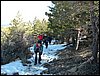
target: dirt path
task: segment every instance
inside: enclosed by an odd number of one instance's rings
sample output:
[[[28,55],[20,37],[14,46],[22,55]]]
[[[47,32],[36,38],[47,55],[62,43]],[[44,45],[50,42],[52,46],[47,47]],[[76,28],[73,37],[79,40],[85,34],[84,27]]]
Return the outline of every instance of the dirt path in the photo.
[[[56,59],[49,63],[44,64],[44,67],[48,68],[48,70],[43,71],[43,74],[47,74],[60,75],[99,75],[99,61],[97,64],[85,63],[84,62],[88,60],[91,56],[91,51],[87,46],[86,48],[82,48],[77,51],[74,50],[70,48],[68,48],[62,51],[57,52],[57,54],[59,57],[56,61]]]

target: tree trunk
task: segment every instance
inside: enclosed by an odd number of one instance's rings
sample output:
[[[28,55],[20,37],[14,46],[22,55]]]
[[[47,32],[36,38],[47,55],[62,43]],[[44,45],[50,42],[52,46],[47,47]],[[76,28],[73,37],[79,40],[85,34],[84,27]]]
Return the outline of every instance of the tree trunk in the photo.
[[[61,34],[61,44],[65,43],[64,42],[64,38]]]
[[[72,40],[73,48],[77,47],[76,46],[76,39],[75,41],[76,37],[74,36],[72,36]]]
[[[70,36],[68,35],[66,35],[66,41],[68,45],[70,43],[69,38],[70,40]]]
[[[78,30],[77,42],[76,46],[76,50],[78,50],[79,44],[80,32],[80,30]]]
[[[90,1],[90,19],[92,27],[92,33],[93,37],[92,48],[92,55],[94,59],[92,60],[95,62],[97,62],[97,58],[98,48],[98,33],[95,21],[94,14],[94,1]]]

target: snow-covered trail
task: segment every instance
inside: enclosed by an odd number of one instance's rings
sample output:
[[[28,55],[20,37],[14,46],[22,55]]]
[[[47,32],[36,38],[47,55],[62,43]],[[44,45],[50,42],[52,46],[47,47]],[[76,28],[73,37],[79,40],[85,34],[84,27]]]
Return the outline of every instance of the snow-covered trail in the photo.
[[[43,64],[40,64],[34,65],[34,56],[35,58],[34,54],[33,57],[29,59],[27,59],[33,63],[26,65],[28,66],[23,66],[21,62],[21,60],[14,61],[8,64],[2,65],[1,68],[1,75],[3,73],[7,73],[7,75],[11,75],[16,72],[18,72],[20,76],[21,75],[40,75],[40,74],[42,71],[47,69],[48,68],[44,68],[43,65],[45,63],[47,63],[53,60],[53,59],[59,57],[55,55],[57,51],[66,48],[62,45],[66,45],[64,44],[51,45],[53,44],[47,46],[49,47],[46,49],[44,44],[43,47],[44,45],[43,49],[43,53],[41,57],[42,58],[41,63]],[[32,49],[30,51],[34,52],[33,47],[29,48]]]

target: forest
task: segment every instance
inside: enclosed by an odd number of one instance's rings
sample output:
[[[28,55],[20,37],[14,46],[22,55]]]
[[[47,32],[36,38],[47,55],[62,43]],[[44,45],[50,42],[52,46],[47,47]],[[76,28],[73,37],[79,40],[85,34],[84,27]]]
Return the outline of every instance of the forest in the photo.
[[[32,21],[25,22],[24,23],[23,18],[19,11],[18,11],[16,16],[11,22],[9,27],[1,27],[1,65],[3,65],[9,63],[18,59],[22,60],[23,65],[24,64],[27,63],[27,59],[31,57],[32,55],[33,54],[29,51],[29,47],[33,46],[33,44],[37,42],[37,36],[41,34],[47,34],[45,35],[50,36],[54,39],[59,41],[58,44],[63,44],[65,41],[67,44],[65,46],[72,44],[73,44],[73,46],[69,48],[64,49],[64,51],[59,53],[60,56],[61,54],[61,60],[57,61],[58,60],[54,60],[54,62],[52,66],[48,64],[49,65],[45,64],[46,67],[49,67],[49,68],[50,73],[58,75],[71,75],[69,74],[75,75],[76,73],[76,75],[80,74],[79,72],[73,73],[69,73],[69,71],[68,70],[67,74],[62,72],[58,73],[59,72],[52,72],[52,70],[56,70],[54,68],[50,68],[51,67],[57,66],[62,64],[64,64],[60,62],[67,62],[62,58],[67,58],[67,53],[66,55],[64,54],[68,52],[66,51],[70,51],[68,54],[68,55],[72,56],[69,54],[77,55],[73,53],[78,53],[83,51],[83,49],[86,53],[89,52],[85,50],[90,50],[90,56],[85,59],[83,64],[81,65],[88,63],[95,64],[99,64],[99,1],[51,1],[53,4],[53,6],[48,6],[50,13],[46,12],[45,11],[45,15],[49,17],[48,21],[44,20],[46,19],[40,20],[36,18],[31,22]],[[56,68],[60,70],[61,68]],[[99,74],[98,72],[95,73]],[[74,69],[76,72],[75,68]],[[81,73],[84,74],[86,73]],[[68,60],[70,60],[69,58]],[[86,49],[87,48],[89,49]],[[73,62],[73,59],[72,60]],[[46,72],[47,74],[47,71]]]

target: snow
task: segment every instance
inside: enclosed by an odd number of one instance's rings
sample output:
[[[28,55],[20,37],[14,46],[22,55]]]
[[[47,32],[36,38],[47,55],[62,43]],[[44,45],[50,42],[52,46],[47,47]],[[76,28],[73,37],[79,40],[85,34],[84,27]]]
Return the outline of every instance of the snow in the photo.
[[[17,60],[9,63],[10,64],[1,65],[1,74],[5,74],[6,72],[7,75],[11,75],[16,72],[18,72],[20,76],[21,75],[40,75],[40,74],[42,71],[47,69],[48,68],[44,68],[43,65],[45,63],[47,63],[51,61],[56,58],[59,58],[57,57],[59,56],[55,55],[57,51],[58,51],[65,48],[67,46],[62,46],[66,44],[57,44],[55,45],[51,44],[50,46],[49,44],[47,50],[44,44],[43,47],[44,45],[43,49],[43,53],[41,57],[42,58],[41,63],[41,64],[34,65],[34,57],[36,56],[32,55],[34,56],[29,59],[28,60],[32,62],[31,64],[27,64],[27,66],[23,66],[21,62],[21,60]],[[30,47],[30,51],[34,53],[33,47]]]

